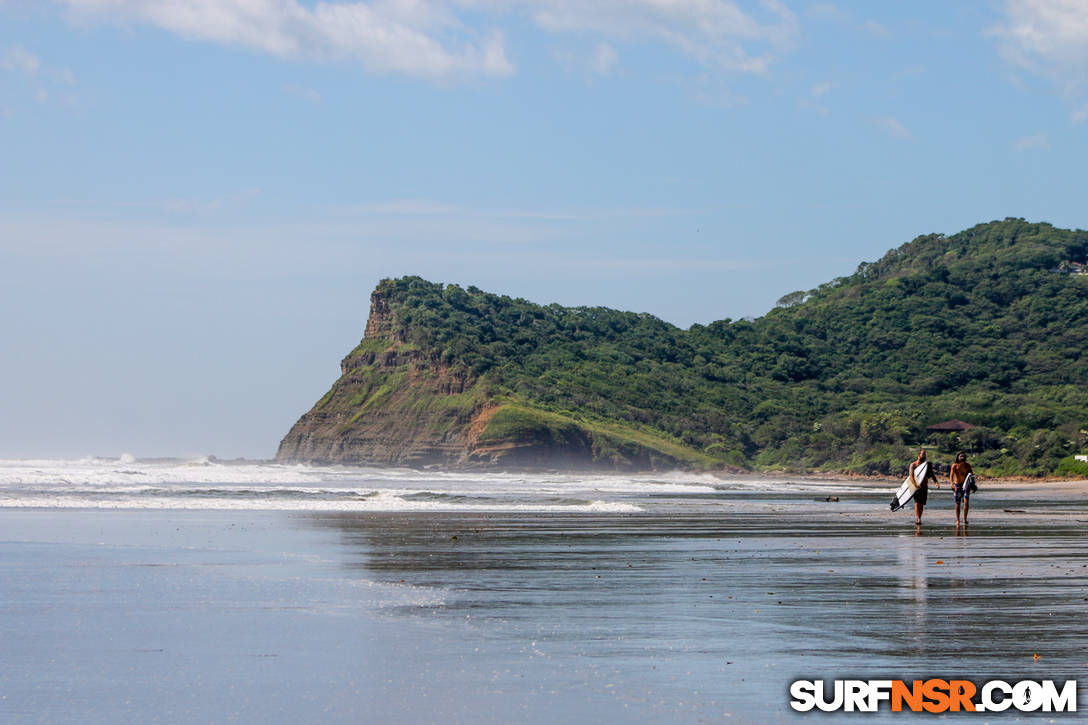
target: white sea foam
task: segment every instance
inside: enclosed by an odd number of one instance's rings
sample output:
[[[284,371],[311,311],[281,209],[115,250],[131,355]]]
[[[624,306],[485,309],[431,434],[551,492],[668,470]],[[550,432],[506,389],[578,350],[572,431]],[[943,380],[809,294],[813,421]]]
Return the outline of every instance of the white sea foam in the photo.
[[[75,461],[35,460],[0,460],[0,507],[91,508],[365,511],[475,511],[640,512],[638,504],[615,499],[673,484],[604,477],[538,476],[338,467],[316,467],[267,463],[221,463],[212,459],[143,461],[123,459],[87,458]]]
[[[295,464],[255,463],[238,464],[213,462],[206,458],[193,461],[137,461],[93,458],[74,461],[40,460],[0,460],[0,486],[59,481],[89,484],[135,483],[156,484],[184,483],[293,485],[380,482],[386,485],[424,483],[428,489],[450,490],[465,486],[473,490],[499,489],[503,490],[563,494],[574,488],[587,491],[645,493],[656,492],[692,492],[713,490],[721,481],[711,476],[653,475],[601,475],[474,473],[401,469],[330,467],[313,467]]]
[[[0,460],[0,503],[1,507],[302,510],[337,511],[483,511],[636,512],[694,495],[699,501],[713,495],[820,492],[847,490],[851,483],[834,484],[744,478],[724,479],[716,476],[684,473],[621,475],[550,473],[508,473],[310,466],[267,462],[220,462],[213,458],[137,460],[126,454],[118,458],[87,458],[71,461],[49,460]]]
[[[168,498],[153,500],[137,496],[122,496],[105,500],[91,500],[85,497],[68,495],[48,496],[25,496],[10,499],[0,495],[0,507],[17,508],[202,510],[250,510],[380,512],[444,511],[449,512],[536,512],[541,511],[566,512],[629,513],[643,510],[636,505],[617,502],[596,501],[583,504],[546,504],[530,502],[519,504],[487,504],[465,503],[457,504],[429,501],[406,501],[397,497],[383,494],[374,498],[356,502],[315,500],[295,501],[256,499],[235,500],[214,497]]]

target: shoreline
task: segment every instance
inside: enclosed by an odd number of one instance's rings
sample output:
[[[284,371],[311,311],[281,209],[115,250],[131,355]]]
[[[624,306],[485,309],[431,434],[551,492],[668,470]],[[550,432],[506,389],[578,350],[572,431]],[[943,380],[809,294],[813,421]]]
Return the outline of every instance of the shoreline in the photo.
[[[29,457],[0,458],[0,462],[26,465],[43,462],[70,463],[118,463],[157,464],[191,466],[256,466],[299,467],[317,470],[401,471],[423,474],[431,473],[446,474],[552,475],[571,476],[587,475],[620,477],[664,475],[705,475],[720,479],[776,480],[787,479],[814,483],[831,482],[871,483],[875,485],[898,485],[906,475],[865,474],[846,471],[800,471],[785,469],[754,471],[737,468],[702,470],[680,468],[635,470],[625,471],[607,468],[502,467],[476,465],[462,466],[402,466],[373,463],[353,463],[287,460],[278,459],[222,458],[210,454],[196,457],[153,456],[147,457],[135,457],[128,461],[110,456],[90,456],[79,459]],[[1005,476],[991,477],[980,474],[980,480],[990,485],[1043,484],[1088,484],[1088,478],[1057,476]]]
[[[726,480],[741,478],[761,479],[771,481],[785,478],[812,483],[829,482],[843,482],[878,485],[899,485],[905,476],[892,476],[839,473],[792,473],[784,471],[780,472],[757,472],[742,474],[727,474],[711,473],[716,477]],[[1003,477],[979,477],[980,485],[984,483],[989,486],[1011,486],[1033,484],[1060,485],[1065,484],[1082,485],[1088,493],[1088,478],[1011,476]],[[943,488],[947,483],[947,479],[938,479]]]
[[[778,480],[786,478],[809,482],[830,481],[853,482],[872,482],[880,484],[900,484],[905,476],[854,473],[848,471],[826,472],[801,472],[783,469],[779,470],[751,471],[740,469],[726,469],[704,470],[676,468],[672,469],[654,469],[626,471],[600,468],[550,468],[470,466],[429,466],[417,467],[364,464],[327,463],[310,461],[283,461],[272,459],[260,463],[279,465],[301,465],[317,469],[328,468],[357,468],[363,470],[401,470],[421,473],[517,475],[521,474],[574,476],[583,475],[624,477],[679,474],[684,475],[707,475],[724,480],[735,479],[757,479]],[[1027,483],[1088,483],[1088,478],[1052,476],[1010,476],[992,477],[980,475],[980,480],[1000,484]]]
[[[968,528],[953,528],[947,509],[919,529],[885,508],[860,511],[857,502],[825,507],[797,491],[790,502],[767,502],[741,509],[594,515],[515,513],[484,516],[472,512],[306,513],[255,511],[0,511],[7,541],[0,562],[7,572],[0,593],[28,605],[12,607],[0,624],[9,668],[0,673],[4,713],[16,722],[285,721],[358,722],[361,711],[372,721],[545,725],[552,722],[637,722],[652,725],[722,721],[799,723],[812,720],[789,709],[786,691],[801,669],[814,679],[853,676],[908,680],[922,670],[938,676],[966,670],[979,679],[1066,679],[1081,666],[1086,634],[1067,624],[1086,613],[1083,524],[1055,526],[1045,501],[1035,516],[1017,516],[993,507]],[[933,653],[957,652],[956,662]]]

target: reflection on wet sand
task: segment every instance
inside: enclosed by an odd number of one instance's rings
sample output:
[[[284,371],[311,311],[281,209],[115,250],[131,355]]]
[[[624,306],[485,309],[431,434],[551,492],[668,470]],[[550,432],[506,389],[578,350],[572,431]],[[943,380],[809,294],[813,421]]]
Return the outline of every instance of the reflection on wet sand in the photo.
[[[321,515],[310,518],[315,525],[337,529],[348,554],[345,565],[368,577],[446,590],[443,605],[402,611],[399,616],[490,622],[481,635],[546,643],[568,668],[604,662],[635,670],[681,652],[704,691],[724,700],[744,695],[716,675],[725,663],[738,667],[752,692],[784,693],[794,677],[957,675],[973,678],[1072,678],[1082,673],[1088,636],[1079,625],[1088,613],[1088,538],[1080,527],[1065,525],[972,525],[970,538],[965,527],[926,525],[921,532],[867,520],[818,519],[802,514],[749,514],[728,518],[702,515]]]

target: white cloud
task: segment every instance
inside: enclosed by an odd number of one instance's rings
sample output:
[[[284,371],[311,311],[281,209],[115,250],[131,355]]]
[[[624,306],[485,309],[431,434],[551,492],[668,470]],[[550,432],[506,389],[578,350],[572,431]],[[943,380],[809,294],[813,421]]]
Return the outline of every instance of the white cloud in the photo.
[[[46,67],[39,56],[18,46],[11,46],[0,55],[0,70],[16,73],[29,77],[33,76],[46,79],[52,82],[65,85],[75,85],[76,80],[74,74],[70,69],[61,67]]]
[[[1073,111],[1072,116],[1073,123],[1081,123],[1088,119],[1088,104],[1086,104]]]
[[[70,92],[70,87],[75,85],[75,76],[69,69],[52,67],[45,64],[39,56],[21,47],[12,46],[0,53],[0,71],[16,74],[23,77],[25,82],[24,91],[30,95],[22,98],[31,98],[39,104],[49,103],[53,101],[68,105],[77,105],[77,98]],[[10,108],[1,116],[10,117],[14,113]]]
[[[1019,151],[1046,149],[1050,147],[1050,140],[1047,134],[1043,133],[1038,133],[1022,137],[1016,140],[1014,144],[1014,148]]]
[[[158,0],[60,0],[77,19],[153,25],[192,40],[239,47],[284,58],[360,61],[369,71],[438,79],[465,76],[506,76],[514,71],[501,30],[479,28],[483,25],[497,25],[511,14],[528,15],[540,30],[550,34],[588,36],[597,49],[590,70],[603,76],[614,72],[619,63],[614,41],[654,43],[668,45],[711,69],[764,74],[779,52],[792,46],[799,34],[798,18],[779,0],[745,0],[745,10],[737,0],[189,0],[180,3]]]
[[[607,43],[601,41],[596,48],[591,58],[589,67],[592,72],[601,76],[608,76],[614,73],[619,65],[619,56],[615,49]]]
[[[236,46],[280,57],[325,60],[355,60],[374,73],[394,73],[435,79],[471,75],[506,76],[514,71],[507,57],[503,37],[499,31],[476,33],[462,23],[445,3],[422,0],[379,0],[375,2],[318,2],[304,5],[298,0],[189,0],[185,2],[163,2],[159,0],[62,0],[78,19],[101,19],[125,23],[145,23],[168,30],[188,39]]]
[[[990,33],[999,38],[1002,55],[1011,63],[1050,78],[1065,92],[1072,92],[1088,79],[1088,0],[1006,0],[1004,7],[1005,20],[1002,24],[990,29]]]
[[[878,127],[890,136],[903,139],[908,139],[912,137],[911,134],[899,120],[893,117],[885,117],[876,120]]]
[[[890,31],[882,24],[874,20],[867,20],[862,24],[862,28],[872,34],[881,37],[890,37]]]
[[[41,62],[39,57],[19,47],[11,47],[6,50],[0,58],[0,68],[10,72],[18,72],[27,75],[34,75],[41,69]]]
[[[775,49],[788,48],[796,39],[800,29],[796,16],[778,0],[761,0],[762,18],[743,10],[731,0],[576,0],[522,0],[538,27],[552,33],[595,33],[616,40],[660,42],[672,46],[710,68],[764,74],[774,57],[761,48],[765,45]],[[496,1],[476,0],[489,5],[506,4]],[[753,53],[748,46],[760,46],[759,55]]]
[[[812,99],[820,99],[830,92],[837,84],[826,81],[812,85],[810,89],[810,95]],[[802,98],[799,102],[800,107],[817,113],[824,116],[829,115],[830,111],[827,107],[808,98]]]
[[[590,51],[561,49],[554,52],[554,57],[564,70],[571,73],[582,74],[589,76],[609,77],[618,73],[620,69],[620,61],[618,53],[609,43],[601,42]]]

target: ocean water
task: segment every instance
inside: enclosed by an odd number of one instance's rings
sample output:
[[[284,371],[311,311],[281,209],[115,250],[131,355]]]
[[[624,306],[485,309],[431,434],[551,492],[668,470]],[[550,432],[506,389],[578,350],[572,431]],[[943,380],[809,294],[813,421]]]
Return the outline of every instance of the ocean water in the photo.
[[[259,462],[220,462],[207,459],[134,460],[130,455],[119,458],[87,458],[76,461],[28,460],[0,460],[0,508],[196,509],[373,512],[412,511],[640,512],[678,505],[689,508],[724,502],[724,494],[749,494],[835,493],[825,484],[772,479],[755,480],[740,478],[730,481],[708,475],[686,474],[606,475],[467,473],[422,472],[408,469],[317,467]],[[683,496],[703,493],[710,497],[702,502]]]
[[[948,490],[933,491],[922,529],[887,508],[893,487],[858,482],[672,475],[468,474],[169,460],[0,461],[0,723],[222,722],[227,723],[739,723],[893,721],[910,715],[800,714],[789,710],[788,687],[795,678],[1085,679],[1088,674],[1088,507],[1078,486],[987,487],[974,499],[970,528],[954,527]],[[974,722],[1077,721],[1078,713],[944,716]]]

